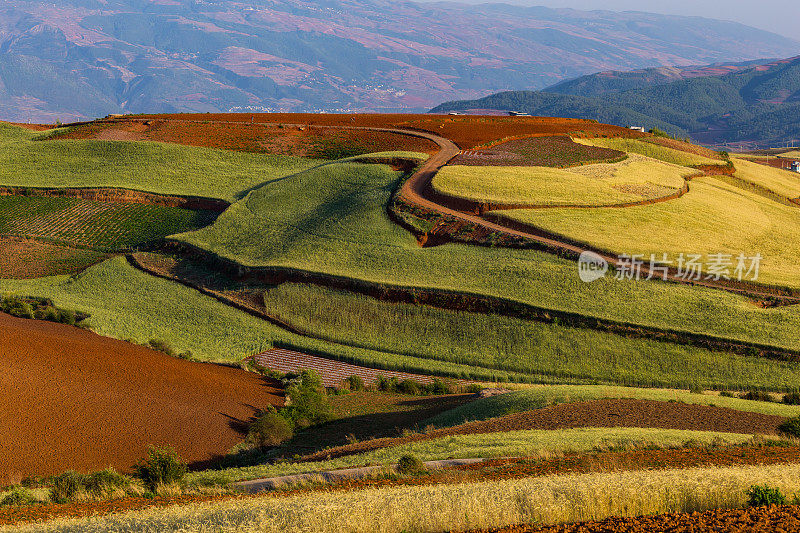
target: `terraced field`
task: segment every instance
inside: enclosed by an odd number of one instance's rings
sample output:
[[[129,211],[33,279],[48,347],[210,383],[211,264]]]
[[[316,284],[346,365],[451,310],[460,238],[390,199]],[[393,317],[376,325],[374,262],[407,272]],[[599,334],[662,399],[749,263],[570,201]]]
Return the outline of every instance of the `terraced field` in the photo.
[[[5,186],[66,188],[87,187],[114,187],[166,194],[198,196],[234,201],[250,188],[315,166],[318,161],[297,157],[253,154],[169,144],[145,142],[138,143],[90,140],[50,140],[52,133],[39,133],[0,122],[0,184]]]
[[[104,202],[70,198],[24,197],[0,197],[0,236],[35,239],[104,251],[116,251],[159,240],[169,235],[197,229],[207,225],[215,219],[216,214],[208,211],[193,211],[179,208],[126,203]]]
[[[609,162],[626,158],[625,152],[576,143],[569,136],[547,136],[545,137],[533,137],[506,141],[486,148],[465,151],[458,155],[450,164],[457,165],[480,166],[529,166],[570,167],[585,164],[601,162]]]
[[[708,156],[677,149],[671,146],[650,142],[640,139],[608,138],[600,138],[582,139],[578,138],[574,140],[579,143],[611,149],[629,153],[634,153],[669,163],[682,166],[705,165],[723,165],[726,163],[718,158],[713,158]]]
[[[567,206],[603,206],[650,201],[676,194],[684,187],[685,179],[700,172],[634,154],[621,162],[610,164],[593,164],[566,169],[531,166],[496,166],[489,167],[449,165],[442,169],[434,179],[432,185],[435,191],[448,196],[493,205],[506,205],[546,207]]]
[[[749,258],[759,252],[763,257],[760,266],[759,282],[800,288],[800,272],[795,256],[795,248],[788,243],[797,243],[800,219],[797,208],[784,205],[711,177],[694,178],[689,192],[680,198],[669,202],[620,210],[523,210],[498,212],[501,216],[538,227],[559,235],[616,253],[641,254],[647,259],[651,254],[660,258],[665,253],[675,259],[681,254],[701,254],[705,257],[721,253],[735,258],[742,254]],[[728,275],[732,275],[736,260],[728,270]]]
[[[236,449],[223,468],[191,472],[182,483],[156,492],[202,489],[214,494],[207,503],[85,520],[41,524],[42,529],[274,530],[452,530],[528,523],[551,524],[630,512],[647,513],[741,505],[752,482],[768,482],[791,494],[797,489],[797,465],[797,445],[751,437],[755,434],[777,435],[779,424],[800,413],[800,406],[702,393],[701,389],[794,392],[800,379],[800,308],[784,295],[800,278],[793,256],[800,222],[790,179],[742,164],[736,176],[700,177],[701,171],[731,173],[727,160],[710,150],[590,122],[565,119],[374,115],[247,115],[148,117],[109,121],[69,132],[73,139],[0,126],[0,160],[15,166],[0,171],[0,186],[116,187],[232,203],[210,226],[213,215],[172,207],[71,198],[22,196],[0,197],[0,244],[34,238],[114,250],[166,237],[168,245],[152,253],[115,257],[72,275],[13,281],[0,271],[0,294],[49,297],[60,307],[89,314],[82,326],[109,337],[159,345],[203,361],[238,362],[249,356],[281,372],[316,367],[329,387],[354,374],[371,383],[380,375],[431,383],[434,377],[520,383],[517,391],[483,398],[399,396],[399,390],[330,393],[337,421],[295,429],[295,437],[261,457],[240,442],[257,408],[281,403],[275,382],[231,368],[189,362],[75,329],[6,317],[12,369],[0,374],[12,413],[4,455],[16,457],[7,477],[113,464],[126,469],[149,442],[175,445],[192,462]],[[420,185],[461,148],[469,151],[434,179],[438,191],[472,203],[547,207],[486,213],[544,232],[617,253],[763,253],[760,280],[778,285],[773,299],[686,284],[606,278],[590,283],[580,281],[574,259],[534,249],[523,231],[506,247],[419,240],[396,217],[423,234],[457,221],[465,241],[484,213],[432,207],[424,195],[397,198],[416,164],[426,159],[406,184]],[[300,491],[256,499],[220,497],[234,481],[375,465],[377,478],[340,484],[347,491]],[[442,473],[394,474],[385,469],[409,453],[421,459],[525,457],[514,462],[499,459]],[[114,504],[86,502],[54,514],[107,512]],[[79,431],[76,456],[50,418]],[[30,333],[36,333],[41,366],[31,365]],[[406,145],[401,132],[348,128],[415,129]],[[46,519],[49,505],[34,513],[18,514]],[[133,509],[141,504],[123,499],[117,509]],[[81,427],[74,414],[99,422]],[[96,431],[114,435],[110,446]],[[443,149],[432,157],[432,139]]]
[[[734,161],[736,169],[735,176],[741,179],[759,186],[773,192],[782,197],[792,199],[800,198],[800,174],[788,172],[783,170],[736,158]]]

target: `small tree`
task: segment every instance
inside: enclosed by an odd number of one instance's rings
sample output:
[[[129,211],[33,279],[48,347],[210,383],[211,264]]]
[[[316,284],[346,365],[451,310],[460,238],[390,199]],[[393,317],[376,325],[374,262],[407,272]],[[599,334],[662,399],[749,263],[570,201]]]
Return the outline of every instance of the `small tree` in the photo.
[[[290,404],[281,411],[281,415],[294,426],[303,428],[313,424],[323,423],[331,419],[332,415],[326,392],[319,375],[312,370],[302,370],[298,380],[287,387],[286,393],[290,400]]]
[[[293,431],[290,423],[276,411],[274,407],[270,408],[262,412],[250,426],[247,438],[248,442],[256,445],[261,448],[265,448],[278,445],[290,439],[293,435]]]
[[[148,451],[147,456],[140,462],[134,466],[134,471],[137,477],[139,477],[150,490],[154,491],[161,485],[170,484],[178,482],[182,479],[187,472],[187,466],[180,459],[175,451],[170,448],[165,448],[151,447]]]
[[[416,455],[407,454],[400,458],[397,465],[397,471],[402,474],[416,474],[426,471],[426,466]]]

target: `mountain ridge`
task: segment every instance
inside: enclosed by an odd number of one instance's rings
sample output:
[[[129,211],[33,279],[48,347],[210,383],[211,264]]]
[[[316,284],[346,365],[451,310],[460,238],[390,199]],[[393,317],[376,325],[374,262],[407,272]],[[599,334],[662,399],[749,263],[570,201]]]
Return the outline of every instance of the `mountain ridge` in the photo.
[[[58,4],[35,1],[5,0],[0,6],[0,118],[18,121],[75,120],[123,112],[232,111],[420,111],[446,100],[473,98],[497,91],[527,87],[540,88],[587,73],[606,70],[785,56],[800,49],[797,41],[735,23],[696,18],[640,13],[617,13],[491,5],[391,3],[384,0],[271,0],[223,1],[67,0]]]

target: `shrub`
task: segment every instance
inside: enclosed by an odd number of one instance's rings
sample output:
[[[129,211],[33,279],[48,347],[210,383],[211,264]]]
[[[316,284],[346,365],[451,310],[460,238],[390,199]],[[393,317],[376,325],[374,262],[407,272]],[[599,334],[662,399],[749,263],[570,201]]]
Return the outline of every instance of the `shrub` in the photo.
[[[407,454],[400,458],[397,465],[397,471],[402,474],[416,474],[426,471],[426,466],[416,455]]]
[[[782,403],[789,405],[800,405],[800,393],[796,392],[792,392],[785,395],[782,400]]]
[[[749,391],[739,396],[743,399],[755,401],[770,402],[774,402],[774,399],[772,395],[766,392],[760,391]]]
[[[365,390],[365,383],[361,377],[356,375],[352,375],[345,380],[348,386],[351,391],[361,391]]]
[[[154,339],[149,341],[147,345],[152,349],[173,357],[176,356],[176,352],[165,342],[157,339]]]
[[[18,505],[29,505],[35,503],[36,499],[31,491],[21,486],[16,486],[0,501],[0,505],[5,506]]]
[[[731,398],[735,397],[734,393],[731,392],[726,390],[723,390],[718,394],[722,397],[726,397]]]
[[[473,383],[468,386],[466,390],[467,393],[475,394],[479,394],[483,390],[482,386],[476,383]]]
[[[262,412],[250,426],[247,437],[247,441],[260,447],[265,448],[278,445],[290,439],[293,435],[293,431],[290,423],[273,408]]]
[[[752,507],[771,505],[782,505],[786,503],[786,499],[779,489],[770,487],[766,485],[753,485],[747,490],[748,500],[748,505]]]
[[[86,476],[84,480],[84,485],[86,490],[93,495],[98,496],[103,496],[112,493],[116,490],[126,488],[130,483],[130,479],[123,475],[117,472],[112,468],[107,469],[95,472]]]
[[[76,313],[68,310],[60,311],[60,317],[59,321],[64,324],[69,325],[73,325],[77,322]]]
[[[134,466],[134,471],[137,477],[142,480],[150,490],[155,491],[159,485],[169,484],[179,482],[187,472],[187,467],[179,458],[176,452],[170,448],[163,448],[151,447],[148,452],[147,456],[140,462]]]
[[[689,389],[689,392],[693,394],[703,394],[704,390],[701,386],[697,384],[693,384]]]
[[[290,402],[288,406],[281,410],[281,415],[294,427],[304,427],[325,422],[332,418],[331,409],[321,379],[317,373],[311,370],[303,370],[300,374],[298,379],[287,387],[286,394]]]
[[[418,383],[412,380],[408,379],[404,379],[397,384],[397,391],[403,394],[413,395],[417,395],[420,391],[420,387]]]
[[[51,500],[56,503],[66,503],[72,501],[78,494],[84,490],[84,476],[74,471],[67,471],[53,478],[51,484]]]
[[[453,394],[453,389],[449,384],[445,383],[438,379],[434,379],[434,380],[429,390],[434,394]]]
[[[789,419],[784,422],[778,426],[778,430],[783,434],[794,437],[800,438],[800,415]]]

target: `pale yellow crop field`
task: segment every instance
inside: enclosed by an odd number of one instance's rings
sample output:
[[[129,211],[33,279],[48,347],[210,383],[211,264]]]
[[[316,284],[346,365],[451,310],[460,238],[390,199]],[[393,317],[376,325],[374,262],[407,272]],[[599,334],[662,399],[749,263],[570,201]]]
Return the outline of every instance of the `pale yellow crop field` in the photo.
[[[476,201],[494,203],[555,206],[620,204],[663,197],[677,192],[684,184],[684,179],[698,173],[694,170],[662,162],[633,153],[629,158],[621,162],[610,164],[594,164],[563,169],[547,167],[509,167],[445,166],[433,180],[433,187],[438,191],[449,195]]]
[[[683,166],[702,165],[721,165],[725,162],[704,156],[682,151],[667,147],[634,139],[622,138],[595,138],[589,139],[577,138],[573,141],[583,144],[613,149],[629,153],[633,153],[642,155],[665,162]]]
[[[796,198],[800,197],[800,174],[795,173],[740,159],[734,158],[734,163],[736,170],[735,176],[739,178],[766,188],[786,198]]]
[[[800,287],[800,262],[796,256],[800,246],[800,209],[782,204],[725,183],[713,177],[702,177],[692,180],[689,193],[678,199],[650,205],[625,208],[518,210],[496,212],[506,217],[531,224],[557,234],[617,253],[655,255],[667,253],[674,257],[678,254],[714,254],[718,253],[754,255],[760,253],[763,257],[758,281],[792,287]]]

